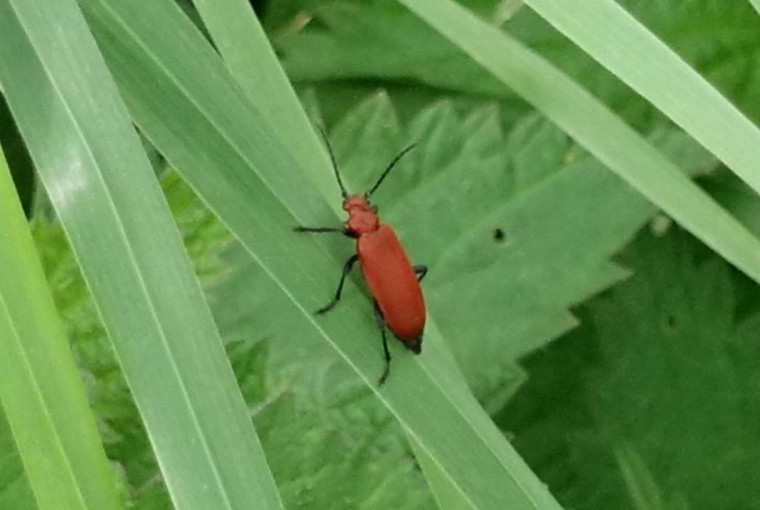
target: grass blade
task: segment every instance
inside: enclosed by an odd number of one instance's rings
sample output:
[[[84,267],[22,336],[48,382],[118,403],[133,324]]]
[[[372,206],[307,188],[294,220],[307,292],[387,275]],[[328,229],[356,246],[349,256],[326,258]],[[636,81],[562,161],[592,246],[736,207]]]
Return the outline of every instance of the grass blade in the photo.
[[[242,0],[193,0],[227,68],[276,135],[288,144],[288,149],[296,162],[305,170],[315,166],[328,167],[329,158],[321,140],[315,132],[271,46],[261,25],[249,4]],[[315,185],[326,196],[333,196],[335,191],[333,182],[316,174]]]
[[[84,388],[62,329],[20,204],[3,155],[0,150],[0,216],[2,223],[0,242],[0,352],[0,398],[39,509],[107,509],[120,507],[114,476],[100,441]]]
[[[309,222],[338,223],[332,207],[305,183],[309,179],[286,147],[226,71],[216,54],[171,1],[151,1],[137,6],[115,0],[86,0],[81,3],[133,116],[140,127],[226,225],[291,302],[292,314],[278,319],[290,321],[294,329],[307,328],[327,341],[371,388],[472,508],[558,509],[557,503],[521,460],[467,390],[433,327],[428,330],[425,356],[414,358],[404,354],[394,343],[394,373],[382,389],[376,386],[383,363],[371,308],[338,307],[328,316],[316,318],[311,312],[323,305],[321,291],[340,265],[321,241],[292,233],[293,226]],[[330,178],[329,167],[323,167],[326,178]]]
[[[738,222],[689,179],[674,165],[590,94],[542,58],[512,38],[478,19],[464,8],[448,0],[433,2],[418,0],[398,0],[458,46],[482,66],[519,94],[584,146],[598,159],[705,243],[753,279],[760,282],[760,243]]]
[[[174,504],[179,508],[279,508],[279,499],[217,332],[151,168],[112,81],[76,4],[70,0],[43,2],[1,0],[0,74],[8,102],[78,259],[144,421]]]
[[[760,158],[760,130],[690,66],[613,0],[579,0],[570,6],[561,0],[526,0],[526,4],[637,92],[647,99],[721,160],[756,191],[760,193],[760,174],[757,170],[757,162]],[[760,18],[756,26],[760,31]]]

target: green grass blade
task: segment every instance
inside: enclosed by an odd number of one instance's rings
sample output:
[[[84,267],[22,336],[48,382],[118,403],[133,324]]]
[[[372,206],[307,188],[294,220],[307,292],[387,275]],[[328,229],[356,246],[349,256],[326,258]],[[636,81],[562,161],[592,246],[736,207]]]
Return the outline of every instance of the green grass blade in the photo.
[[[437,30],[505,84],[514,90],[584,146],[598,159],[705,243],[756,281],[760,282],[760,243],[738,222],[689,179],[674,165],[590,94],[542,58],[512,38],[478,19],[464,8],[448,0],[433,2],[418,0],[398,0]]]
[[[249,3],[242,0],[193,0],[226,66],[263,118],[280,139],[287,142],[289,151],[295,160],[303,169],[329,166],[329,158],[321,140],[315,132],[271,46],[261,25],[253,12]],[[318,175],[314,184],[324,196],[335,196],[334,182]]]
[[[82,3],[91,26],[137,124],[240,241],[290,302],[290,308],[271,320],[286,320],[295,330],[308,329],[330,344],[396,417],[455,489],[472,508],[508,508],[555,509],[559,506],[520,458],[465,388],[434,327],[427,329],[425,355],[414,358],[393,343],[393,374],[381,389],[376,382],[382,368],[382,353],[370,306],[341,306],[322,318],[311,313],[322,305],[323,290],[341,265],[326,247],[331,241],[292,233],[297,224],[339,224],[332,207],[308,183],[308,177],[287,148],[227,72],[217,55],[171,1],[156,0],[137,6],[116,0],[87,0]],[[324,164],[321,170],[329,180],[330,168]],[[352,282],[347,282],[347,291],[359,291]]]
[[[38,2],[4,0],[0,2],[0,76],[8,102],[78,259],[144,421],[172,499],[178,508],[280,508],[279,498],[212,319],[151,168],[112,81],[76,4],[69,0]]]
[[[0,153],[0,264],[0,400],[11,429],[29,481],[40,509],[114,509],[120,506],[116,488],[116,481],[100,441],[84,388],[61,326],[19,201],[1,150]]]
[[[529,6],[638,93],[647,99],[721,160],[756,191],[760,193],[760,174],[757,170],[757,163],[760,158],[760,130],[690,66],[613,0],[581,0],[573,2],[571,7],[563,0],[525,0]],[[760,18],[756,27],[760,31]]]

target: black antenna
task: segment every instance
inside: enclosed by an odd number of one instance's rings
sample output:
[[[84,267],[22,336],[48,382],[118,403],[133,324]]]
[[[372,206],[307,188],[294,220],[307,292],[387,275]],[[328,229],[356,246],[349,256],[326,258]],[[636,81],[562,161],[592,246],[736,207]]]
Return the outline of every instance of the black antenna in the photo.
[[[369,198],[372,194],[380,185],[391,170],[398,162],[403,156],[416,146],[416,143],[413,143],[401,151],[391,162],[381,175],[377,182],[375,184],[369,191],[364,194],[365,198]]]
[[[343,198],[347,198],[348,194],[341,179],[335,157],[327,135],[323,128],[318,125],[316,125],[324,141],[329,153],[334,171],[337,181],[340,187]]]

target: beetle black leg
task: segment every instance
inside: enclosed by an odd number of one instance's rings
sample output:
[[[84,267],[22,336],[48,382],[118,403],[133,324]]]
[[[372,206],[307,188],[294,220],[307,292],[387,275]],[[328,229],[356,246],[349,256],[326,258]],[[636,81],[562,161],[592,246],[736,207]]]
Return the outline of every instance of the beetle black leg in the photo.
[[[414,265],[413,268],[414,272],[419,275],[418,280],[420,283],[426,275],[428,271],[428,267],[424,265]]]
[[[293,230],[297,232],[318,233],[341,233],[345,235],[348,235],[344,227],[314,227],[296,226]]]
[[[391,358],[387,343],[386,326],[385,320],[383,317],[376,300],[373,300],[375,315],[379,329],[380,329],[383,345],[385,360],[385,367],[380,377],[378,385],[382,386],[389,375]]]
[[[321,314],[325,313],[333,308],[337,303],[340,299],[345,280],[348,274],[351,270],[354,264],[358,259],[358,255],[354,254],[347,261],[344,265],[340,281],[335,295],[331,302],[322,308],[316,311],[316,314]]]

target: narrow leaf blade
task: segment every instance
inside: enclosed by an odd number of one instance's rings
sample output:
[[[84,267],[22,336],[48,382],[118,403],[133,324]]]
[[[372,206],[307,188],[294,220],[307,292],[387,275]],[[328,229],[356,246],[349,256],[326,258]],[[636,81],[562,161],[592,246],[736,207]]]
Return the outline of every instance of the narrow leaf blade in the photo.
[[[73,247],[148,430],[165,481],[177,508],[277,508],[281,506],[274,484],[209,311],[184,252],[180,238],[148,162],[113,83],[74,1],[33,2],[2,0],[4,28],[1,32],[0,74],[10,107]]]
[[[74,509],[115,509],[120,507],[114,476],[105,455],[78,371],[62,330],[29,230],[3,155],[0,150],[0,216],[3,224],[0,237],[0,351],[0,399],[36,500],[41,509],[69,508]]]
[[[315,166],[327,167],[329,160],[322,141],[311,126],[311,122],[299,102],[295,92],[279,62],[259,21],[254,14],[250,4],[242,0],[193,0],[226,66],[241,88],[276,135],[288,144],[288,149],[297,163],[305,170]],[[334,195],[334,183],[316,172],[314,178],[315,186],[326,196]]]
[[[571,8],[562,0],[526,0],[527,4],[604,66],[663,112],[721,160],[756,191],[760,193],[760,174],[757,170],[757,162],[760,158],[760,130],[690,66],[613,0],[581,0],[573,3]],[[756,28],[760,31],[760,17]]]

